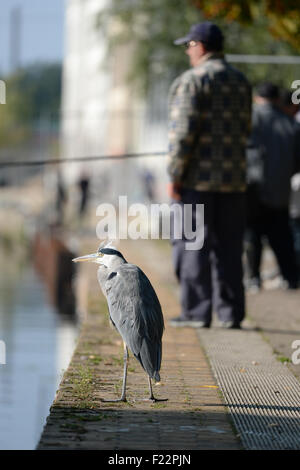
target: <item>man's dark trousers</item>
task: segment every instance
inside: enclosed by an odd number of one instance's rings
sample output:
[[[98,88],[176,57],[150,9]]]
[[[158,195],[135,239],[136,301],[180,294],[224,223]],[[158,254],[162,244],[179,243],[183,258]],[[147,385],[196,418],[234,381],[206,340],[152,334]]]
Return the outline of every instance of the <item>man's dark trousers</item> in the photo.
[[[289,212],[288,207],[278,208],[269,207],[259,201],[256,201],[252,193],[248,191],[247,212],[247,217],[245,239],[248,247],[246,251],[249,269],[249,277],[260,279],[260,267],[263,244],[262,243],[262,237],[266,236],[271,247],[275,255],[283,278],[288,282],[291,287],[298,285],[298,271],[292,233],[290,225]]]
[[[224,322],[231,321],[238,324],[243,320],[245,313],[245,297],[244,293],[242,260],[243,240],[245,221],[245,194],[240,192],[229,193],[198,191],[190,189],[183,189],[180,205],[192,204],[193,210],[193,218],[195,218],[196,204],[204,204],[204,243],[202,248],[198,250],[186,250],[187,241],[182,235],[182,239],[175,239],[173,232],[171,238],[175,271],[181,287],[181,300],[182,310],[181,315],[186,319],[203,321],[209,325],[212,318],[212,310],[216,311],[220,321]],[[176,224],[177,214],[174,218]]]

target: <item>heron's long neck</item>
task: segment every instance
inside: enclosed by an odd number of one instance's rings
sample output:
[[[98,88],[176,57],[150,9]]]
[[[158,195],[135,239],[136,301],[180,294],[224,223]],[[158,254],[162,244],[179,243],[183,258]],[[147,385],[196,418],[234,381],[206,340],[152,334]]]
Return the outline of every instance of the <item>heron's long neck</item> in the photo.
[[[120,257],[117,257],[113,259],[110,264],[107,268],[109,272],[111,272],[117,269],[123,264],[127,263],[128,262],[124,259]]]
[[[118,258],[114,260],[113,259],[110,266],[108,267],[104,265],[99,265],[99,267],[97,271],[97,275],[98,281],[103,292],[106,296],[105,287],[105,283],[107,280],[110,274],[111,273],[115,271],[123,264],[127,263],[127,261],[121,258]]]

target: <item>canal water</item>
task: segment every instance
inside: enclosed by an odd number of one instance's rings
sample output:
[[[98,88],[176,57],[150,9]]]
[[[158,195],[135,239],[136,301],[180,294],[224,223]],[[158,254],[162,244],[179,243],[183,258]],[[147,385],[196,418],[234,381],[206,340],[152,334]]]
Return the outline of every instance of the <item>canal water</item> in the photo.
[[[0,364],[0,450],[29,449],[35,449],[41,434],[63,372],[67,368],[73,352],[78,331],[78,327],[74,318],[57,313],[54,307],[49,304],[46,288],[32,266],[26,263],[16,263],[12,260],[4,260],[1,256],[0,285],[0,341],[4,341],[6,351],[5,364]]]

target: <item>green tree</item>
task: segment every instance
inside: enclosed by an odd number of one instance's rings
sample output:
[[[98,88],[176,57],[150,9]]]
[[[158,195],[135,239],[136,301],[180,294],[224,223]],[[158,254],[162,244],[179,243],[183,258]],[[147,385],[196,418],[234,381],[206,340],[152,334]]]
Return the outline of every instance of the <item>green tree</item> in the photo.
[[[252,0],[248,1],[238,0],[216,0],[213,2],[210,0],[193,0],[194,5],[203,13],[206,18],[213,19],[222,19],[229,23],[236,21],[248,26],[262,17],[266,19],[265,23],[268,30],[275,38],[282,40],[290,44],[294,48],[300,52],[300,15],[299,2],[292,0]]]
[[[37,64],[19,70],[15,73],[5,79],[6,87],[6,104],[0,106],[0,146],[11,146],[18,145],[22,143],[31,136],[40,119],[46,118],[53,123],[57,123],[59,119],[59,115],[61,94],[61,64]]]
[[[147,89],[151,81],[158,79],[162,76],[174,76],[186,68],[188,63],[181,49],[174,46],[173,41],[179,35],[184,35],[192,23],[201,21],[203,17],[197,8],[187,0],[134,0],[112,0],[109,7],[99,14],[96,26],[102,29],[109,41],[109,54],[113,53],[114,48],[120,44],[131,43],[134,47],[134,54],[131,72],[129,78],[141,86],[143,90]]]
[[[234,54],[292,55],[298,52],[293,41],[287,41],[287,34],[280,34],[279,26],[281,19],[278,4],[285,4],[285,2],[272,2],[253,0],[249,2],[241,0],[230,1],[192,0],[143,0],[111,0],[109,8],[99,15],[97,25],[103,29],[109,39],[110,53],[118,44],[127,43],[134,44],[135,51],[131,70],[130,79],[142,85],[143,90],[147,90],[150,83],[163,77],[170,80],[188,67],[188,60],[181,47],[174,46],[173,41],[178,37],[185,35],[192,24],[207,19],[213,20],[221,27],[225,35],[225,53]],[[296,78],[296,67],[292,65],[281,66],[261,64],[243,65],[238,63],[237,67],[245,72],[253,84],[271,77],[277,83],[287,87]],[[298,13],[291,9],[285,9],[285,15],[297,18]],[[273,10],[277,17],[277,21],[271,20],[273,3],[278,6]],[[268,11],[268,15],[264,15],[264,11]],[[290,4],[295,2],[286,2],[286,4]]]

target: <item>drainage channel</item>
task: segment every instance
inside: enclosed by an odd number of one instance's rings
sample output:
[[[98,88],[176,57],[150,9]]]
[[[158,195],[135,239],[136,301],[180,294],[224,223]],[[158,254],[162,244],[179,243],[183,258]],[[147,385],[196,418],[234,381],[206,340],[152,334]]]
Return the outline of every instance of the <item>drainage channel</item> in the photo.
[[[199,337],[209,359],[212,369],[230,412],[235,426],[245,449],[254,450],[290,450],[300,449],[300,383],[286,365],[279,362],[275,357],[270,346],[261,337],[259,333],[251,329],[251,325],[247,325],[244,330],[226,330],[217,328],[198,330]]]

